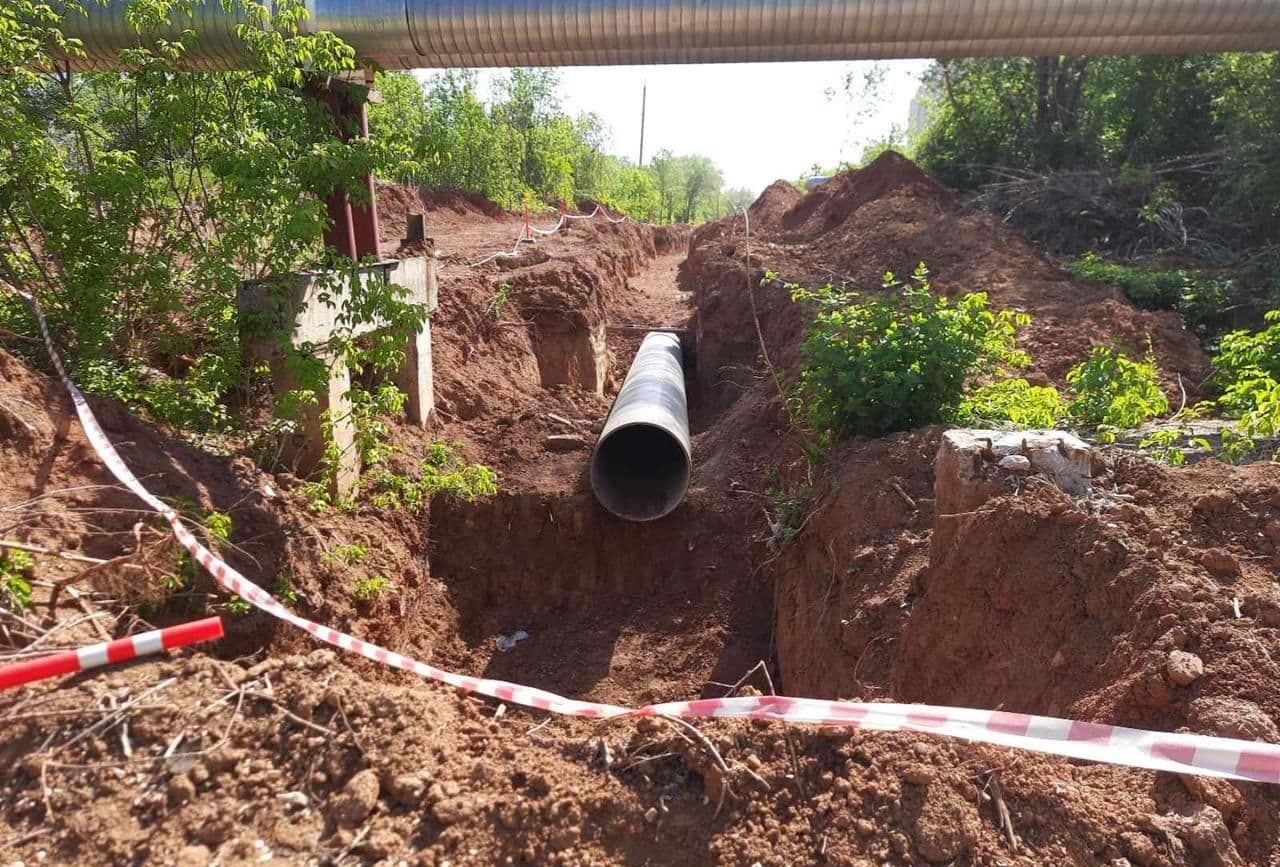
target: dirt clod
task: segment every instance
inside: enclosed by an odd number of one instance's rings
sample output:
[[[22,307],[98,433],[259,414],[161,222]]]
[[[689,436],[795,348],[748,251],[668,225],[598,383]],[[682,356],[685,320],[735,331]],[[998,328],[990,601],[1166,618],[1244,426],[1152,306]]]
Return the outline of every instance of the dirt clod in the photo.
[[[1201,553],[1200,561],[1207,571],[1216,577],[1223,579],[1232,579],[1240,575],[1240,566],[1238,560],[1230,552],[1220,548],[1211,548]]]
[[[978,836],[978,814],[975,806],[946,787],[930,787],[924,798],[923,804],[912,828],[912,836],[919,854],[926,860],[935,863],[943,863],[959,858],[971,849]]]
[[[333,802],[329,811],[330,818],[339,826],[353,828],[363,823],[377,804],[381,789],[378,773],[371,769],[366,769],[354,775],[345,785],[341,794]]]
[[[1254,703],[1248,700],[1224,696],[1194,698],[1189,705],[1188,723],[1197,731],[1226,737],[1273,742],[1280,741],[1280,731],[1273,719]]]
[[[477,811],[478,806],[474,799],[466,796],[447,798],[433,805],[432,814],[440,824],[447,826],[457,824],[470,818]]]
[[[387,782],[385,787],[389,796],[396,804],[406,807],[416,806],[421,800],[427,786],[425,779],[421,775],[404,773],[392,776]]]
[[[171,806],[178,806],[189,802],[195,797],[196,787],[190,778],[185,775],[177,775],[170,780],[166,790],[166,795],[168,802]]]
[[[1166,665],[1166,673],[1171,682],[1179,686],[1188,686],[1204,674],[1204,664],[1200,657],[1195,654],[1179,650],[1173,650],[1168,655]]]

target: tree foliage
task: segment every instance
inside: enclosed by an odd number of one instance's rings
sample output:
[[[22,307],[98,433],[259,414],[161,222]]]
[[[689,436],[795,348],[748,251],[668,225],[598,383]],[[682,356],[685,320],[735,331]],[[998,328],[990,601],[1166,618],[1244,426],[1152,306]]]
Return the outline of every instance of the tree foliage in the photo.
[[[34,69],[58,69],[57,57],[79,50],[61,38],[61,8],[35,0],[19,0],[0,9],[0,145],[0,282],[40,299],[77,375],[91,388],[120,398],[158,418],[200,428],[225,424],[228,393],[245,386],[235,299],[243,282],[291,273],[323,263],[324,197],[340,184],[358,193],[365,173],[390,169],[396,158],[391,142],[338,136],[332,117],[307,93],[324,74],[354,68],[354,52],[330,34],[307,35],[298,28],[306,13],[301,2],[277,2],[273,15],[249,0],[235,0],[248,21],[237,33],[253,57],[249,70],[206,74],[185,70],[183,59],[198,43],[190,29],[176,42],[154,37],[165,21],[190,22],[182,5],[162,0],[140,0],[129,8],[140,46],[126,52],[127,72],[41,73]],[[387,297],[344,313],[353,331],[361,318],[421,317]],[[35,333],[25,308],[8,293],[0,303],[0,323],[13,332]]]
[[[936,63],[926,77],[923,90],[932,97],[928,123],[917,143],[917,159],[951,185],[974,188],[998,176],[998,170],[1067,171],[1102,170],[1116,186],[1140,189],[1145,197],[1133,210],[1132,220],[1159,220],[1164,210],[1212,209],[1214,216],[1243,230],[1237,241],[1262,242],[1280,233],[1280,53],[1182,56],[1058,57],[947,60]]]
[[[1076,396],[1067,408],[1068,416],[1081,424],[1126,429],[1134,428],[1146,420],[1161,415],[1169,409],[1168,400],[1159,387],[1158,373],[1153,355],[1150,351],[1142,361],[1132,360],[1116,349],[1108,346],[1095,346],[1088,359],[1075,366],[1067,375],[1068,384]]]
[[[401,181],[480,192],[505,207],[514,208],[530,202],[600,203],[641,220],[653,222],[701,221],[721,214],[722,175],[708,157],[679,156],[663,149],[644,167],[608,153],[610,132],[598,115],[585,113],[570,117],[562,107],[556,70],[514,68],[494,81],[494,100],[488,105],[479,96],[477,75],[472,71],[447,70],[422,83],[407,73],[380,74],[376,80],[384,101],[370,111],[374,135],[394,142],[403,159]]]

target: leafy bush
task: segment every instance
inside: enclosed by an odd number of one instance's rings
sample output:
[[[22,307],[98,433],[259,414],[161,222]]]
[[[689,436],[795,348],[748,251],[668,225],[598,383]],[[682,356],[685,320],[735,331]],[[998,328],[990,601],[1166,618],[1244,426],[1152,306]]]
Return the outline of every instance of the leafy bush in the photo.
[[[1108,263],[1091,251],[1065,265],[1066,269],[1073,275],[1117,286],[1136,305],[1144,309],[1176,311],[1181,315],[1187,327],[1202,338],[1214,336],[1224,325],[1224,310],[1241,301],[1242,291],[1233,279],[1185,269],[1165,270]]]
[[[14,612],[20,612],[33,608],[32,587],[29,578],[34,566],[34,560],[28,553],[14,549],[4,549],[0,556],[0,605]]]
[[[1275,382],[1280,381],[1280,311],[1272,311],[1266,314],[1267,328],[1257,332],[1237,331],[1229,333],[1222,338],[1219,354],[1214,359],[1215,381],[1223,393],[1218,402],[1230,415],[1241,416],[1256,406],[1258,393],[1269,391]]]
[[[454,445],[437,440],[428,447],[428,455],[421,465],[419,478],[382,470],[371,475],[374,505],[384,508],[403,508],[413,512],[420,512],[425,509],[434,495],[439,494],[471,502],[494,495],[498,492],[497,474],[486,465],[468,463]]]
[[[1151,433],[1139,442],[1139,448],[1149,451],[1153,460],[1176,467],[1182,466],[1186,460],[1186,454],[1181,445],[1182,441],[1188,434],[1187,429],[1163,429]]]
[[[1155,362],[1150,352],[1142,362],[1131,360],[1109,346],[1096,346],[1087,360],[1074,367],[1067,375],[1067,381],[1076,396],[1068,407],[1068,415],[1081,424],[1129,429],[1166,412],[1169,408],[1168,400],[1159,387]]]
[[[204,537],[204,543],[213,553],[218,554],[227,547],[233,530],[233,521],[229,514],[218,511],[203,512],[196,507],[191,509],[188,519],[195,524]],[[193,556],[183,548],[177,550],[177,561],[176,572],[165,581],[168,590],[175,592],[192,587],[204,570],[198,564]]]
[[[363,601],[370,601],[386,595],[393,594],[398,591],[398,586],[390,579],[382,575],[359,579],[354,583],[353,594],[356,599]]]
[[[183,18],[182,3],[132,3],[130,21],[137,31],[137,46],[125,52],[130,73],[44,73],[63,67],[55,55],[80,51],[62,38],[61,16],[71,4],[13,0],[0,6],[0,226],[0,275],[6,283],[40,299],[76,378],[159,419],[190,427],[217,428],[226,424],[225,396],[247,380],[240,359],[235,296],[245,277],[262,278],[316,266],[321,260],[326,213],[320,197],[374,169],[391,169],[395,156],[378,140],[340,140],[304,90],[304,67],[321,74],[355,68],[354,53],[329,33],[301,33],[305,9],[299,0],[286,0],[269,8],[246,0],[228,0],[227,9],[243,14],[251,68],[234,72],[173,74],[187,42],[156,40],[182,29],[166,20]],[[0,304],[0,326],[21,334],[34,334],[27,311]]]
[[[1026,379],[1017,378],[1003,380],[977,388],[964,399],[956,414],[956,420],[964,425],[995,421],[1008,421],[1020,427],[1033,428],[1052,428],[1064,413],[1064,406],[1056,387],[1032,386]]]
[[[791,285],[792,299],[817,305],[816,318],[802,345],[805,361],[795,392],[809,424],[822,433],[877,435],[945,420],[960,406],[967,380],[976,373],[988,374],[1000,366],[1026,364],[1027,358],[1015,348],[1016,329],[1030,321],[1025,314],[1009,311],[991,313],[985,293],[966,294],[954,302],[931,294],[927,270],[922,262],[905,286],[887,273],[883,285],[891,294],[864,300],[857,294],[836,290],[829,284],[815,291]]]
[[[325,562],[350,566],[358,565],[367,559],[369,552],[366,546],[356,543],[340,545],[324,554],[322,558]]]

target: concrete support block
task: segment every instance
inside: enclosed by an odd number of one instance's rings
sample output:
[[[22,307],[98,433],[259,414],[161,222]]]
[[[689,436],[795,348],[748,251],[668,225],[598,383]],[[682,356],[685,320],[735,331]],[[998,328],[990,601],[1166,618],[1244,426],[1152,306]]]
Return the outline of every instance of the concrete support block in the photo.
[[[350,369],[344,364],[333,364],[332,360],[321,357],[320,361],[328,367],[327,386],[316,391],[316,402],[302,405],[297,410],[298,431],[286,440],[281,455],[285,462],[297,468],[299,473],[309,475],[324,463],[331,442],[338,459],[331,492],[341,497],[353,491],[360,472],[360,458],[355,446],[355,432],[348,393],[351,387]],[[285,393],[303,385],[296,372],[278,358],[273,365],[273,381],[278,393]],[[326,435],[325,418],[331,419],[331,439]]]
[[[935,497],[937,510],[941,514],[969,511],[978,507],[993,495],[1007,489],[1006,482],[1010,475],[1040,475],[1074,497],[1089,494],[1092,469],[1092,450],[1088,445],[1070,433],[1062,431],[1008,431],[956,429],[944,432],[935,464]],[[1025,461],[1004,461],[1011,456],[1023,457]]]
[[[428,423],[434,410],[434,400],[430,321],[428,318],[420,332],[410,335],[406,343],[405,362],[393,376],[393,380],[399,389],[407,395],[405,409],[409,422],[425,427]]]
[[[1085,496],[1090,493],[1093,455],[1090,446],[1068,432],[1054,430],[1040,431],[1009,431],[957,429],[944,432],[935,463],[935,497],[936,521],[932,543],[933,557],[950,545],[962,519],[991,499],[1010,491],[1014,479],[1034,475],[1050,482],[1072,496]]]
[[[286,330],[294,347],[325,347],[337,327],[337,317],[355,281],[364,284],[371,281],[390,282],[407,287],[409,299],[434,311],[438,302],[434,257],[412,257],[401,260],[390,260],[359,268],[355,273],[324,272],[304,273],[267,283],[245,283],[238,298],[242,324],[242,341],[246,359],[251,365],[264,360],[270,362],[277,395],[302,385],[288,368],[275,335]],[[329,369],[328,384],[319,390],[317,403],[303,407],[299,432],[286,447],[286,457],[303,476],[320,468],[331,449],[339,456],[334,481],[337,495],[345,495],[353,490],[361,472],[349,397],[352,376],[346,366],[320,356]],[[420,331],[406,336],[406,361],[391,379],[407,394],[406,413],[412,422],[425,426],[435,409],[429,320]],[[327,413],[331,421],[331,439],[327,437],[324,422]],[[371,332],[381,326],[372,322],[359,333]]]

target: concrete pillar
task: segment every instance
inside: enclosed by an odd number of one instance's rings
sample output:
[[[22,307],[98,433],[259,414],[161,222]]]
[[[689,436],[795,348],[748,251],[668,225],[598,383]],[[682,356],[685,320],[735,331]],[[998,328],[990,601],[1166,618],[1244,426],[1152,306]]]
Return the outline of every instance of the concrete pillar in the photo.
[[[324,387],[317,389],[315,402],[301,404],[293,415],[298,424],[298,431],[288,439],[281,456],[302,475],[310,475],[322,466],[331,448],[337,457],[330,492],[339,497],[349,494],[354,488],[360,474],[360,456],[355,447],[355,431],[349,394],[351,386],[350,368],[341,363],[334,364],[331,359],[320,359],[330,370]],[[302,385],[296,373],[284,363],[273,365],[273,381],[278,394],[283,394]],[[325,418],[331,419],[331,431],[326,431]]]
[[[433,372],[431,346],[430,319],[438,304],[436,269],[437,262],[434,256],[405,258],[396,262],[388,276],[388,280],[409,289],[409,300],[426,306],[428,317],[420,332],[408,336],[405,349],[405,362],[393,376],[393,382],[407,395],[406,414],[411,423],[427,426],[434,409]]]
[[[393,380],[397,387],[407,395],[405,410],[409,421],[420,426],[427,426],[434,409],[433,373],[432,361],[430,319],[424,322],[422,330],[409,336],[406,343],[405,362],[393,376]]]
[[[289,330],[293,346],[323,346],[331,338],[346,295],[351,286],[351,276],[330,274],[298,274],[272,283],[245,283],[238,298],[242,324],[242,343],[248,364],[269,361],[277,396],[304,385],[287,363],[273,336],[283,329]],[[317,402],[298,407],[299,432],[285,446],[284,456],[303,476],[314,473],[331,453],[337,458],[333,476],[333,493],[344,497],[355,488],[361,469],[349,393],[351,386],[350,369],[332,358],[320,358],[328,370],[327,382],[317,389]],[[412,422],[426,426],[435,408],[429,319],[420,331],[406,336],[406,361],[391,379],[407,394],[406,413]],[[434,257],[413,257],[360,268],[354,278],[361,281],[374,280],[403,284],[409,291],[409,300],[426,305],[429,317],[437,302]],[[372,331],[380,326],[370,322],[361,333]],[[331,421],[326,431],[325,418]]]

